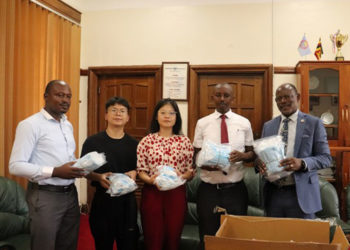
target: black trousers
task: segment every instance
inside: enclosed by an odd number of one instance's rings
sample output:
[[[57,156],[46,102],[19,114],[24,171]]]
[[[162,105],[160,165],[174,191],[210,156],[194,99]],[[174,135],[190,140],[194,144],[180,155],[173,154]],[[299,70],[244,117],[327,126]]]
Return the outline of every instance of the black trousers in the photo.
[[[220,217],[222,213],[215,213],[214,210],[216,206],[223,208],[225,208],[228,214],[241,215],[247,215],[248,201],[248,194],[247,189],[243,181],[239,181],[241,182],[226,184],[225,186],[219,187],[218,185],[201,182],[198,189],[197,196],[197,211],[199,218],[200,247],[200,249],[204,249],[204,235],[214,235],[220,226]]]
[[[112,197],[104,191],[97,190],[97,191],[92,202],[91,211],[89,219],[91,231],[95,241],[96,250],[104,250],[113,249],[114,240],[116,242],[118,250],[132,250],[137,248],[137,241],[139,232],[137,224],[137,206],[134,193],[130,193],[119,197]]]
[[[297,197],[296,189],[295,185],[280,187],[271,183],[267,182],[265,187],[266,201],[265,205],[266,213],[267,217],[278,217],[295,218],[314,219],[316,214],[307,214],[303,212],[299,205]]]

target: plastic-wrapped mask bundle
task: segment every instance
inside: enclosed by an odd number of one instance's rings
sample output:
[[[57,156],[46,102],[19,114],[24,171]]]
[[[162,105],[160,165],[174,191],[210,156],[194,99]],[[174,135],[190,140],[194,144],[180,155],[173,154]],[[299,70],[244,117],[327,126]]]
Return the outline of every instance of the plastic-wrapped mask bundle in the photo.
[[[161,165],[157,167],[159,174],[155,179],[155,181],[158,186],[160,190],[164,191],[173,189],[185,183],[185,180],[178,176],[174,168],[165,165]]]
[[[228,144],[217,144],[209,140],[205,140],[203,143],[201,150],[198,155],[197,161],[196,162],[198,167],[205,166],[219,166],[223,172],[228,172],[229,168],[230,168],[229,155],[232,150],[231,146]]]
[[[96,151],[92,151],[94,152],[91,152],[78,159],[76,163],[72,166],[75,167],[76,167],[84,169],[85,174],[87,174],[95,170],[103,165],[107,163],[104,153],[97,153]]]
[[[280,166],[279,162],[285,158],[284,151],[285,144],[282,140],[282,136],[276,135],[278,136],[273,136],[267,137],[254,141],[253,145],[254,147],[254,151],[265,164],[267,169],[266,178],[270,181],[274,181],[290,174],[291,172],[284,171]]]
[[[109,188],[105,193],[109,193],[112,197],[116,196],[120,196],[134,191],[137,189],[137,185],[133,179],[131,179],[128,175],[119,173],[114,173],[107,178],[110,180],[111,184]]]

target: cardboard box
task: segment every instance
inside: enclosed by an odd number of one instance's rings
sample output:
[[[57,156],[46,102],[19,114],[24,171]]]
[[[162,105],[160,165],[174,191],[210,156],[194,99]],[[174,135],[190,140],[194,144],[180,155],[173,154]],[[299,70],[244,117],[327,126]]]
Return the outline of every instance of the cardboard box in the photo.
[[[205,236],[205,250],[225,250],[229,249],[246,250],[283,250],[287,249],[308,250],[333,250],[337,249],[342,250],[348,250],[349,244],[340,227],[337,227],[331,244],[329,241],[330,237],[330,227],[328,222],[299,219],[279,218],[258,217],[246,216],[223,215],[221,219],[221,225],[215,236]]]

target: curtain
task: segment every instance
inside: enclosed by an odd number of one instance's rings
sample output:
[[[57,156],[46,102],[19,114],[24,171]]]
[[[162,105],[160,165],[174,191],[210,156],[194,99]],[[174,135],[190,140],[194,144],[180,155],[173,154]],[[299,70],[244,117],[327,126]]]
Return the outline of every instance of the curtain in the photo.
[[[79,110],[79,89],[80,67],[80,27],[45,9],[27,0],[0,0],[0,7],[0,121],[0,175],[16,180],[25,188],[27,180],[9,175],[8,163],[18,122],[39,111],[44,105],[43,95],[46,84],[52,79],[61,79],[70,84],[73,96],[70,110],[67,115],[74,128],[76,142],[78,142]]]

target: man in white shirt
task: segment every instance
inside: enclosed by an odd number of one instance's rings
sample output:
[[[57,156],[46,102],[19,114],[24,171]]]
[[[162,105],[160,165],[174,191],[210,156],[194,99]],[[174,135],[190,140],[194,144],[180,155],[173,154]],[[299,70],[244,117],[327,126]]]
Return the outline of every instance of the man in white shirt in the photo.
[[[204,235],[214,235],[220,226],[220,213],[215,212],[216,206],[226,209],[226,213],[238,215],[247,215],[248,195],[246,187],[243,181],[244,169],[242,161],[250,161],[255,157],[252,146],[253,142],[253,136],[250,122],[245,118],[232,112],[230,108],[233,98],[233,91],[230,85],[226,83],[216,84],[213,96],[212,97],[216,106],[215,112],[198,120],[195,131],[194,143],[195,153],[199,152],[205,140],[209,140],[215,143],[228,143],[232,148],[230,155],[231,166],[227,172],[223,172],[216,166],[201,166],[200,177],[202,181],[198,189],[197,198],[197,210],[199,218],[199,227],[201,244],[201,248],[204,249],[203,239]]]
[[[75,143],[73,135],[73,128],[70,122],[66,118],[65,114],[69,109],[71,101],[71,90],[68,84],[63,81],[57,80],[53,80],[47,84],[44,95],[45,103],[45,107],[39,112],[20,122],[17,127],[15,139],[12,150],[9,166],[10,173],[16,175],[24,177],[29,180],[27,193],[27,200],[29,208],[31,235],[31,250],[53,249],[58,250],[76,249],[79,229],[79,219],[80,215],[76,189],[74,183],[75,178],[81,177],[84,175],[81,169],[73,167],[75,159]]]

